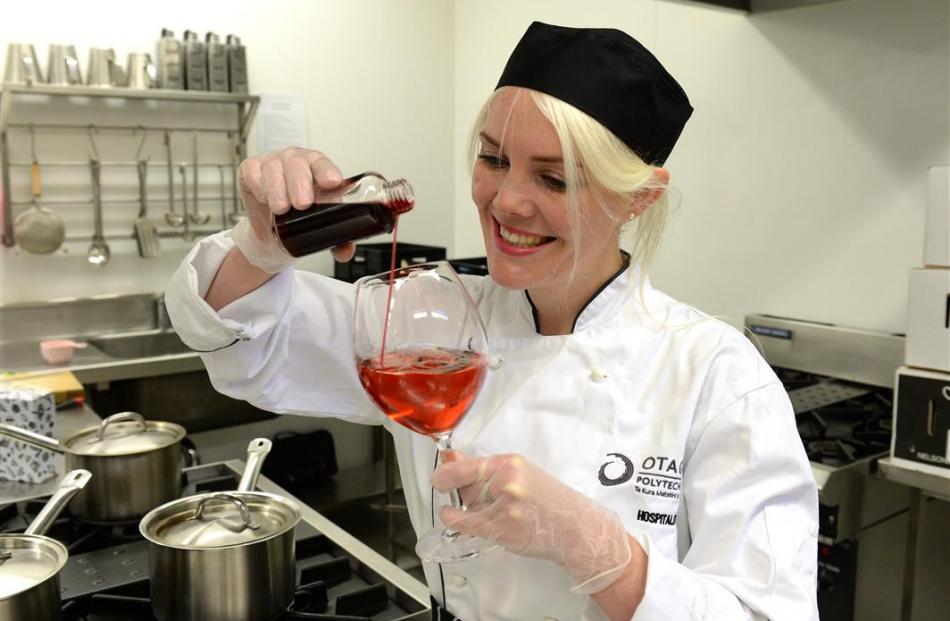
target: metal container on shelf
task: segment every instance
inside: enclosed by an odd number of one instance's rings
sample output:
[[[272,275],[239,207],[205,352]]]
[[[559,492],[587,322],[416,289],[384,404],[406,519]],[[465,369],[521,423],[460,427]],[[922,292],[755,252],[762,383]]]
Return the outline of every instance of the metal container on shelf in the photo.
[[[187,29],[184,34],[183,54],[184,78],[185,90],[191,90],[208,91],[208,57],[205,43],[198,39],[198,34]]]
[[[228,77],[229,91],[233,93],[245,94],[249,92],[247,66],[245,47],[243,46],[239,37],[234,35],[229,34],[226,39],[228,66]]]
[[[160,38],[157,43],[156,65],[157,69],[157,87],[163,89],[184,89],[183,70],[183,51],[181,41],[175,38],[173,30],[162,29]]]
[[[128,55],[127,68],[127,87],[132,89],[143,90],[155,88],[156,84],[156,69],[149,53],[131,53]]]
[[[82,77],[75,46],[71,45],[60,45],[54,44],[49,46],[48,83],[52,85],[65,86],[82,85]]]
[[[36,57],[34,47],[30,44],[10,43],[7,49],[6,66],[4,76],[4,82],[10,84],[31,85],[35,83],[43,83],[44,79]]]
[[[87,85],[90,86],[107,88],[125,85],[125,75],[121,67],[117,64],[115,52],[112,48],[90,48],[87,72]]]
[[[206,33],[206,46],[208,62],[207,66],[208,72],[208,90],[218,92],[228,92],[228,69],[227,46],[221,42],[219,37],[213,32]]]

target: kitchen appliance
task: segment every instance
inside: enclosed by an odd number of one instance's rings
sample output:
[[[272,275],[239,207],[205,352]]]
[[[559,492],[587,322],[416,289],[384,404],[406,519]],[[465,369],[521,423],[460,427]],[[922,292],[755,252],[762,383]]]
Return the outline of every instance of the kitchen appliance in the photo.
[[[165,89],[184,89],[183,47],[181,42],[175,38],[173,31],[163,28],[156,47],[157,83],[158,88]]]
[[[894,376],[903,359],[904,340],[903,336],[765,315],[750,315],[745,318],[746,329],[789,393],[798,427],[819,491],[818,603],[822,621],[897,619],[902,589],[899,580],[881,581],[879,563],[882,558],[902,559],[906,540],[905,515],[910,503],[910,490],[875,476],[877,460],[888,455],[890,448]]]
[[[185,89],[204,91],[208,90],[208,61],[207,50],[204,43],[199,40],[197,33],[187,30],[184,32],[183,53],[184,81]]]
[[[124,412],[110,416],[97,425],[83,429],[60,442],[32,431],[0,423],[0,434],[52,451],[64,453],[67,469],[79,468],[91,471],[94,477],[93,483],[72,501],[71,512],[81,519],[92,522],[107,523],[137,519],[155,507],[177,497],[180,493],[179,462],[181,455],[181,441],[185,435],[185,429],[177,424],[160,421],[147,421],[138,413]]]
[[[300,619],[395,621],[430,621],[428,588],[336,525],[265,478],[260,476],[257,487],[260,491],[284,496],[299,506],[301,518],[295,529],[294,577],[296,587],[293,601],[276,621]],[[49,532],[50,536],[64,542],[70,549],[70,556],[60,574],[62,601],[62,621],[153,621],[147,543],[140,534],[137,526],[97,526],[75,521],[67,515],[56,522]],[[183,495],[236,489],[244,462],[234,460],[186,468],[182,473]],[[0,532],[21,532],[38,506],[36,501],[0,507]],[[304,617],[301,613],[325,615],[321,617]],[[218,581],[230,580],[225,574]]]
[[[82,85],[82,77],[75,46],[71,45],[60,45],[54,44],[49,46],[49,60],[47,69],[48,75],[48,83],[52,85],[65,86]]]
[[[0,534],[0,619],[29,619],[33,621],[55,621],[59,616],[60,593],[58,576],[68,557],[67,548],[60,542],[44,535],[69,500],[86,485],[91,476],[88,471],[76,470],[67,473],[54,494],[32,521],[22,534]]]
[[[227,35],[226,39],[228,66],[228,75],[229,91],[233,93],[245,94],[249,93],[246,54],[245,48],[242,44],[240,38],[234,35]]]
[[[946,494],[950,497],[950,373],[930,371],[902,366],[897,372],[893,425],[894,430],[891,452],[894,461],[916,470],[930,473],[946,478]]]
[[[227,48],[226,44],[221,42],[219,37],[212,32],[207,32],[205,41],[207,50],[208,64],[208,90],[219,92],[228,92],[228,65]]]
[[[38,63],[34,48],[31,44],[13,43],[8,44],[4,77],[4,83],[23,85],[31,85],[44,82],[43,75]]]

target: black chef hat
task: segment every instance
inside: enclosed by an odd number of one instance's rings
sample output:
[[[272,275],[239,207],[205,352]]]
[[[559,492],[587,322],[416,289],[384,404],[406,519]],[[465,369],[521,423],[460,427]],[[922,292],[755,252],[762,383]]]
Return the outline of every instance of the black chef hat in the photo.
[[[534,22],[527,30],[511,55],[496,87],[519,86],[543,92],[572,105],[600,122],[649,164],[659,165],[665,162],[693,110],[683,89],[645,47],[624,32],[614,29],[569,28]]]

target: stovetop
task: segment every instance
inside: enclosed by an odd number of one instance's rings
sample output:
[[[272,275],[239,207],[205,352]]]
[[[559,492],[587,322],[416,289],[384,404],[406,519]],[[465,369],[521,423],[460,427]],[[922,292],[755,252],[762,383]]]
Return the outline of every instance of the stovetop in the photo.
[[[297,619],[352,621],[403,621],[429,619],[428,592],[425,586],[319,514],[299,502],[302,518],[296,529],[296,566],[298,590],[288,612],[280,617],[280,621]],[[138,531],[138,522],[109,525],[85,525],[64,514],[46,534],[68,546],[70,557],[60,576],[63,621],[153,621],[149,593],[147,544]],[[236,490],[243,462],[234,461],[194,467],[183,470],[183,496],[209,491]],[[22,532],[46,499],[0,508],[0,532]],[[258,489],[293,498],[263,475],[258,481]]]
[[[891,435],[891,415],[893,391],[889,389],[846,382],[828,377],[775,367],[776,373],[788,392],[795,412],[798,430],[810,461],[832,467],[842,467],[867,458],[879,458],[888,453]]]

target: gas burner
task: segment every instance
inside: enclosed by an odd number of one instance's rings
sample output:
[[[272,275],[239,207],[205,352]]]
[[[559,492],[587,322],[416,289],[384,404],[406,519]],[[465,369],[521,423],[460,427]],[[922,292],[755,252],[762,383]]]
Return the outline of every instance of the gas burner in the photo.
[[[822,439],[809,441],[805,443],[806,452],[810,461],[823,463],[830,466],[840,466],[853,462],[858,454],[858,448],[848,441],[837,439]]]
[[[381,557],[372,564],[361,560],[317,528],[324,519],[300,501],[302,518],[297,526],[295,552],[297,588],[292,602],[276,621],[308,620],[313,621],[417,621],[431,617],[422,598],[426,590],[421,584],[413,594],[403,588],[412,579],[398,568]],[[70,551],[69,559],[59,575],[62,601],[61,618],[65,621],[155,621],[150,598],[147,545],[138,530],[138,522],[98,525],[79,522],[66,511],[47,534],[63,542]],[[185,471],[183,494],[236,488],[243,465],[240,461],[192,467]],[[0,532],[22,532],[45,500],[0,506]],[[257,482],[261,490],[288,495],[263,476]],[[390,576],[397,576],[398,586]]]
[[[891,391],[881,388],[857,385],[802,373],[778,369],[780,377],[791,382],[787,385],[796,415],[797,427],[810,461],[833,467],[845,466],[867,457],[875,457],[889,450],[891,419]]]
[[[787,391],[790,392],[797,389],[812,386],[827,380],[826,378],[808,373],[791,369],[779,368],[773,368],[773,369]]]

